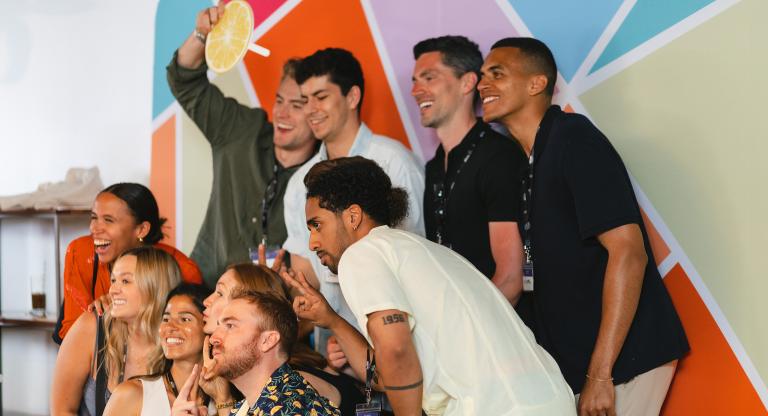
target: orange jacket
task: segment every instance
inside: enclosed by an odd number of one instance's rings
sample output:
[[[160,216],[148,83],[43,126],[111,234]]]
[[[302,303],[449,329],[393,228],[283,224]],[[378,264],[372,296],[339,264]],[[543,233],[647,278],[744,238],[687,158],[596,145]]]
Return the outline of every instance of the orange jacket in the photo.
[[[82,236],[72,241],[67,248],[64,269],[64,315],[62,321],[62,326],[59,334],[62,339],[76,320],[94,300],[91,294],[93,267],[93,262],[95,251],[93,240],[91,236]],[[193,283],[202,283],[201,273],[196,263],[181,252],[167,244],[157,243],[155,247],[162,249],[172,255],[176,260],[179,266],[183,281]],[[108,293],[110,282],[108,265],[100,262],[98,266],[95,294],[96,298]]]

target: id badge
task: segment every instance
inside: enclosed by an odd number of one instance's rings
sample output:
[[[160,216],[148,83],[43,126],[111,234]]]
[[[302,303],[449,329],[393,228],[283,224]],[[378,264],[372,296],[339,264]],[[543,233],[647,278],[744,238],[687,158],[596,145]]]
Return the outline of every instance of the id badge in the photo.
[[[523,265],[523,291],[528,292],[532,292],[534,289],[534,272],[533,263],[525,262]]]
[[[375,401],[370,402],[372,403],[364,403],[356,404],[355,416],[380,416],[382,408],[381,409],[381,404]]]

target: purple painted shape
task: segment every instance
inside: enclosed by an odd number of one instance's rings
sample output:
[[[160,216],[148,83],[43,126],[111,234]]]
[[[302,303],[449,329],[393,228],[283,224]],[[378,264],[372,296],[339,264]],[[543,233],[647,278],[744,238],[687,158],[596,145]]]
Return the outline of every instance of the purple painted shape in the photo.
[[[432,129],[421,127],[418,108],[410,93],[412,83],[411,79],[414,63],[412,48],[419,41],[427,38],[445,35],[463,35],[478,43],[484,56],[494,42],[504,37],[517,36],[517,32],[494,0],[454,0],[450,1],[436,0],[370,0],[387,53],[394,69],[398,87],[403,97],[415,131],[418,137],[418,144],[426,160],[432,159],[439,142]]]

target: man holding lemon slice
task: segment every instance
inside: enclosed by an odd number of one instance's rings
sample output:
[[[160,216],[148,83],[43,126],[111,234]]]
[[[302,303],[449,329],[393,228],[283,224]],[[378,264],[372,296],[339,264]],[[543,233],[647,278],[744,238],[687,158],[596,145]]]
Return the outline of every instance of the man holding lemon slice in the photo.
[[[204,59],[207,38],[214,26],[224,19],[225,6],[221,4],[201,11],[197,16],[195,29],[179,48],[167,68],[168,81],[171,91],[183,109],[200,129],[211,146],[213,161],[213,187],[206,214],[191,256],[199,265],[206,283],[212,288],[227,265],[249,260],[249,248],[256,248],[264,239],[267,245],[281,245],[287,237],[283,215],[283,197],[289,177],[316,152],[318,143],[310,130],[303,109],[305,101],[294,78],[297,61],[291,59],[285,64],[273,110],[273,123],[269,122],[266,110],[259,108],[251,108],[223,95],[219,88],[209,82],[206,72],[209,66]],[[232,1],[225,8],[231,16],[251,11],[238,6],[241,2]]]

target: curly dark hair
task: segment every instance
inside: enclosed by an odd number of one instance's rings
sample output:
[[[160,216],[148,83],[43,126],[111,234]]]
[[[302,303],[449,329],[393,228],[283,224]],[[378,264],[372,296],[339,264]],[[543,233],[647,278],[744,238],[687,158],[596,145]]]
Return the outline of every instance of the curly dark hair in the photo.
[[[405,189],[393,187],[389,177],[376,162],[359,156],[322,161],[313,166],[305,177],[304,182],[307,188],[307,198],[315,197],[319,199],[319,206],[338,214],[353,204],[359,205],[366,214],[376,223],[393,227],[398,225],[406,216],[408,212],[408,197]]]

